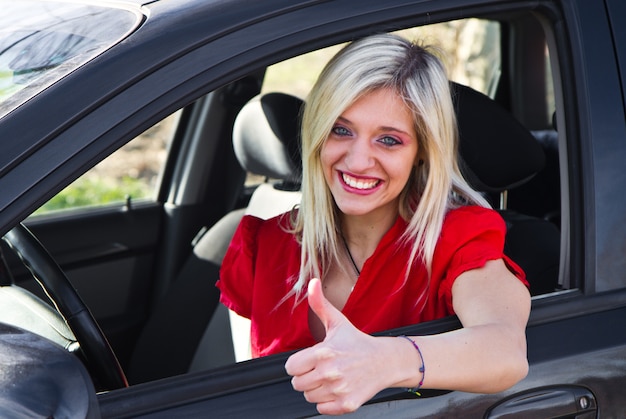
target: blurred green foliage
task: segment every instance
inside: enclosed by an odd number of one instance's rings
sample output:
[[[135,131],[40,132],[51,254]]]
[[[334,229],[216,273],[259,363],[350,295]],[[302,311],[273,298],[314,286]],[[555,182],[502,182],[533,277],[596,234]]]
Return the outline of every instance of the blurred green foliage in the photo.
[[[95,177],[87,177],[81,178],[63,190],[36,211],[34,215],[60,210],[72,208],[110,204],[116,202],[123,202],[128,195],[134,200],[143,198],[147,198],[153,195],[153,188],[146,184],[144,180],[139,179],[128,176],[125,176],[120,179],[106,179]]]

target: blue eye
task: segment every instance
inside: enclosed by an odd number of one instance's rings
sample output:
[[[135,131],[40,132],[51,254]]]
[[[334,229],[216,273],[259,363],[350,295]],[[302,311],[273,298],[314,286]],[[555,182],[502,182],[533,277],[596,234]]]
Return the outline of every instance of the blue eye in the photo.
[[[332,129],[332,133],[339,136],[347,136],[351,135],[351,132],[349,130],[342,126],[334,126]]]
[[[394,137],[386,136],[381,138],[378,141],[384,145],[389,146],[393,146],[402,143]]]

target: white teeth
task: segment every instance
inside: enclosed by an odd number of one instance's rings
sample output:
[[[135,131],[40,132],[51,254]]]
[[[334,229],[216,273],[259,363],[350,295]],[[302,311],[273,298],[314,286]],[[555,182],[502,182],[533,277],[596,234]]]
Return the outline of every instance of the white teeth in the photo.
[[[347,175],[342,173],[343,181],[348,185],[353,188],[362,190],[374,188],[379,182],[378,180],[370,180],[366,181],[362,180],[358,180]]]

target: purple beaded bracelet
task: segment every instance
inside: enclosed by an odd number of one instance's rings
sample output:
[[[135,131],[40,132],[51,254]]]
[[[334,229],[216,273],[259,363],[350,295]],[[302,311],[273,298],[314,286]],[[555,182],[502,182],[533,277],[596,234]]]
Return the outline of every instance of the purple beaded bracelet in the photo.
[[[419,347],[415,341],[404,335],[400,335],[399,337],[403,338],[411,342],[414,347],[417,351],[420,357],[422,365],[419,370],[422,375],[421,381],[419,383],[417,387],[412,388],[408,388],[407,391],[421,397],[421,393],[419,391],[423,384],[425,376],[425,365],[423,356]]]

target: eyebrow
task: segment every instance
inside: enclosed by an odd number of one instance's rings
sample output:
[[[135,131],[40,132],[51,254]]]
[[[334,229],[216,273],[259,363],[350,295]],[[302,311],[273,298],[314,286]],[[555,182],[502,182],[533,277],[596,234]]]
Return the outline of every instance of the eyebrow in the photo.
[[[377,129],[384,131],[391,131],[406,135],[412,138],[416,136],[412,134],[403,130],[396,128],[392,126],[381,126]],[[354,124],[350,120],[342,116],[337,117],[337,121],[343,122],[349,124]]]

